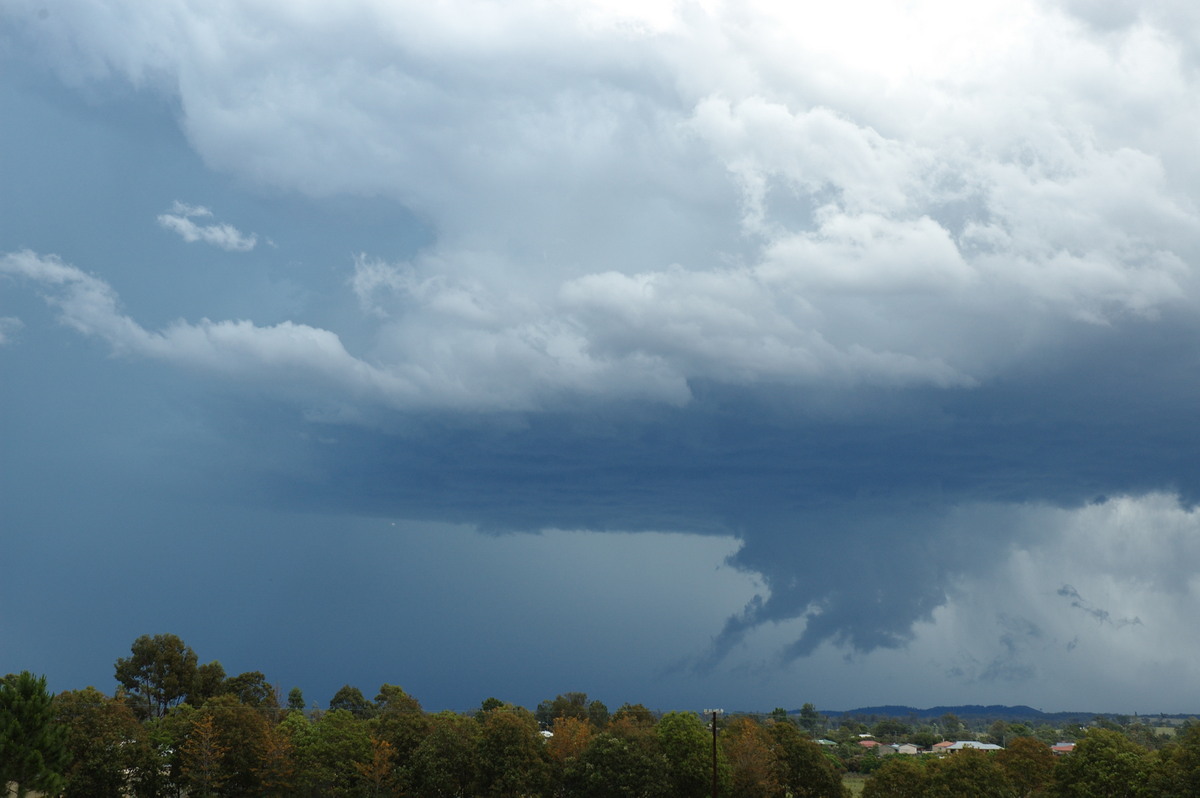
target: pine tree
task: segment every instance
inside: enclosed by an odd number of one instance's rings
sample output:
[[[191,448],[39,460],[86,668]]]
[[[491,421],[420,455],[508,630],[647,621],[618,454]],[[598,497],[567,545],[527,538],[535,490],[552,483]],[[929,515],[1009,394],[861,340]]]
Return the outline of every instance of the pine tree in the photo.
[[[46,677],[35,677],[26,670],[17,675],[7,675],[0,683],[0,786],[15,782],[18,798],[23,798],[31,790],[52,794],[60,792],[65,783],[63,774],[68,764],[68,751],[66,745],[66,730],[55,722],[53,697],[46,691]]]

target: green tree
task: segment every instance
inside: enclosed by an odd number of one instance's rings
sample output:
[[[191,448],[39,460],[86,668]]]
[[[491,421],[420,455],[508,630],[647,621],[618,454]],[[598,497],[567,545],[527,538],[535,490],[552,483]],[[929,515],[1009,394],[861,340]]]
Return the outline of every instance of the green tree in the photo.
[[[665,755],[641,744],[638,740],[603,732],[594,737],[587,749],[568,765],[564,777],[566,793],[574,798],[666,798],[670,793],[671,786],[667,777],[668,765]]]
[[[778,781],[792,798],[843,798],[843,789],[840,770],[822,751],[819,745],[809,739],[793,724],[776,724],[771,725],[769,730],[774,740],[774,749],[778,772]]]
[[[554,720],[560,717],[583,719],[588,719],[588,697],[586,692],[569,692],[557,695],[553,700],[549,699],[542,701],[535,711],[535,716],[542,728],[548,728],[553,725]]]
[[[54,697],[55,720],[65,731],[65,743],[69,753],[70,766],[65,773],[64,797],[81,798],[123,794],[129,786],[129,773],[137,763],[136,755],[142,743],[143,729],[127,703],[112,699],[92,686],[82,690],[63,692]]]
[[[117,659],[115,666],[115,678],[146,716],[156,718],[163,717],[169,708],[181,702],[194,688],[197,672],[197,655],[174,634],[144,635],[136,639],[131,647],[131,657]]]
[[[1149,779],[1151,762],[1145,749],[1130,741],[1119,732],[1107,729],[1094,729],[1078,742],[1074,751],[1056,764],[1053,794],[1059,798],[1123,798],[1140,795],[1143,786]]]
[[[712,736],[709,730],[696,714],[687,712],[669,712],[661,718],[655,728],[660,748],[667,761],[668,794],[677,798],[686,798],[705,795],[712,787]],[[720,774],[728,780],[727,763],[719,762]]]
[[[52,695],[47,692],[45,676],[36,677],[27,670],[15,675],[10,674],[0,681],[0,785],[16,783],[18,797],[22,798],[31,790],[47,793],[58,793],[65,783],[63,774],[67,767],[69,754],[66,743],[66,730],[56,722]]]
[[[211,718],[218,744],[227,749],[220,768],[221,794],[225,796],[259,796],[263,793],[259,775],[263,770],[271,724],[267,714],[261,708],[248,706],[229,693],[210,698],[198,712],[198,718]]]
[[[429,720],[418,700],[398,686],[384,683],[380,689],[375,701],[374,733],[378,738],[387,742],[392,747],[394,767],[397,771],[395,781],[399,788],[405,788],[412,754],[429,732]]]
[[[477,750],[480,780],[480,794],[489,798],[515,798],[522,796],[539,794],[549,785],[551,773],[546,747],[534,715],[519,707],[507,707],[487,712],[483,720]]]
[[[1028,736],[1021,736],[1009,740],[1007,747],[1002,751],[996,753],[995,760],[1004,772],[1012,789],[1011,794],[1016,798],[1030,798],[1043,795],[1052,782],[1056,760],[1049,747],[1038,739]]]
[[[593,700],[588,705],[588,710],[587,719],[595,729],[600,730],[605,728],[610,718],[610,714],[607,706],[602,702],[598,700]]]
[[[291,733],[297,766],[296,781],[298,795],[326,798],[353,798],[361,793],[361,778],[358,767],[372,761],[373,753],[368,725],[345,709],[332,709],[323,713],[315,723],[310,724],[298,713],[290,713],[284,722]]]
[[[367,700],[359,688],[347,684],[340,688],[329,702],[329,710],[344,710],[361,719],[366,719],[372,717],[376,714],[376,706]]]
[[[1011,789],[1004,772],[988,753],[967,748],[931,765],[928,784],[925,793],[926,798],[962,798],[967,795],[976,798],[1008,798]]]
[[[908,736],[911,732],[911,727],[900,720],[889,718],[878,722],[872,729],[873,736],[879,741],[889,743],[906,741]]]
[[[303,712],[305,708],[304,696],[302,690],[298,687],[292,687],[288,694],[288,700],[287,709],[290,711],[298,711]]]
[[[219,661],[214,661],[200,665],[196,668],[192,683],[184,699],[185,702],[197,708],[209,699],[227,692],[226,685],[226,671]]]
[[[822,718],[812,703],[805,703],[801,708],[799,715],[799,724],[808,734],[813,735],[819,732],[822,726]]]
[[[249,671],[224,680],[219,693],[232,695],[243,705],[269,711],[278,709],[278,701],[274,687],[266,681],[264,674],[258,671]]]
[[[898,755],[894,755],[887,758],[871,776],[864,788],[861,798],[925,798],[929,779],[925,769],[913,757]]]
[[[431,798],[453,798],[470,795],[478,779],[477,751],[480,734],[480,724],[473,719],[450,712],[442,712],[430,718],[430,730],[411,755],[410,780],[415,795]]]
[[[620,723],[627,726],[645,728],[651,728],[655,723],[655,716],[650,710],[641,704],[632,704],[624,703],[612,716],[611,721]]]

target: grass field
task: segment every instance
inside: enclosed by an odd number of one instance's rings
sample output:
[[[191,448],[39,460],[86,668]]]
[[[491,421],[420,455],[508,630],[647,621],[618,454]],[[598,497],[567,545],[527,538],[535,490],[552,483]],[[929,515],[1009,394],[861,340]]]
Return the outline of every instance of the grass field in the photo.
[[[843,776],[843,784],[849,788],[852,795],[856,797],[861,795],[867,778],[866,776],[855,774],[847,774]]]

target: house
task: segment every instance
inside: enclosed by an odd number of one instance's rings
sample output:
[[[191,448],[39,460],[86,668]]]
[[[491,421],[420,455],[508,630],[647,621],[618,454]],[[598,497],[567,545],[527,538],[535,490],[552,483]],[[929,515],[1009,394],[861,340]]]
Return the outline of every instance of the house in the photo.
[[[896,744],[892,746],[896,753],[910,755],[915,755],[921,753],[922,749],[917,745],[910,743],[906,743],[902,744]]]
[[[971,748],[986,751],[994,751],[1003,750],[1001,746],[993,744],[976,741],[971,741],[957,741],[944,750],[952,753],[963,750],[967,748]]]
[[[1072,753],[1075,748],[1075,743],[1071,742],[1060,742],[1050,747],[1052,752],[1054,755],[1062,755]]]
[[[931,752],[937,754],[945,754],[949,748],[955,744],[953,741],[941,741],[943,742],[935,743],[931,748]]]

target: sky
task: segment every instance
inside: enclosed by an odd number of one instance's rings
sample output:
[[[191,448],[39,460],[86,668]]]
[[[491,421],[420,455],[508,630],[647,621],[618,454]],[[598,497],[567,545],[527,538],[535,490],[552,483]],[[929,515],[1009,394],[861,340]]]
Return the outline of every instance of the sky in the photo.
[[[470,710],[490,695],[529,707],[567,691],[661,709],[1027,704],[1047,711],[1200,712],[1200,509],[1200,14],[1187,2],[1015,0],[808,3],[345,0],[341,2],[0,0],[0,672],[44,672],[52,689],[114,688],[113,664],[139,635],[173,633],[231,674],[251,670],[323,707],[340,685],[400,684],[428,709]]]

